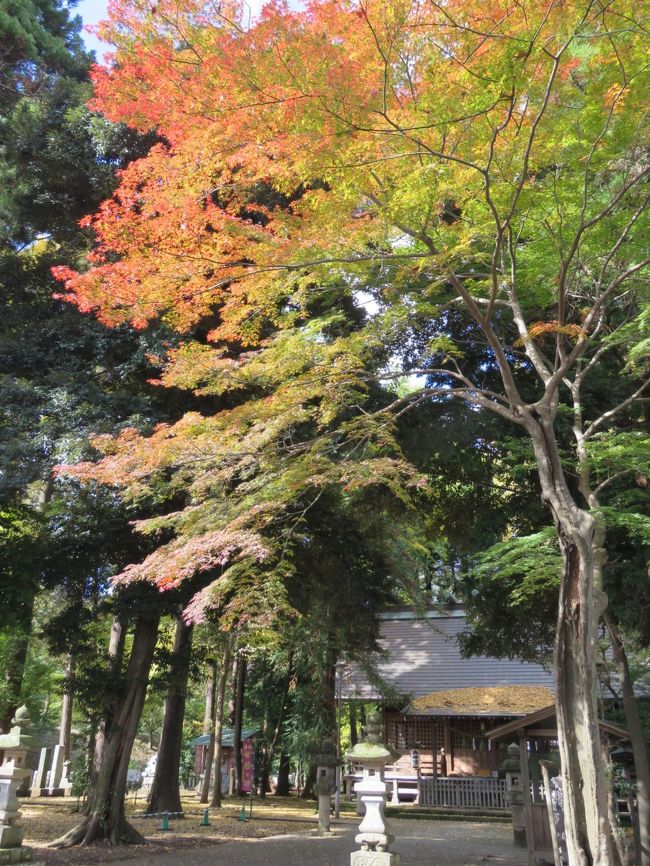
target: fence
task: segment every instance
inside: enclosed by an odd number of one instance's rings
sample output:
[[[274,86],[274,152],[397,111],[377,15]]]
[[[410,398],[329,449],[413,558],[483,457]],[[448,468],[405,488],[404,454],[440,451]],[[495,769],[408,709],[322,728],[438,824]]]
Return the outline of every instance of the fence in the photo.
[[[506,781],[491,777],[438,777],[434,778],[422,778],[420,782],[420,794],[419,803],[423,806],[443,806],[459,808],[485,808],[508,809]]]

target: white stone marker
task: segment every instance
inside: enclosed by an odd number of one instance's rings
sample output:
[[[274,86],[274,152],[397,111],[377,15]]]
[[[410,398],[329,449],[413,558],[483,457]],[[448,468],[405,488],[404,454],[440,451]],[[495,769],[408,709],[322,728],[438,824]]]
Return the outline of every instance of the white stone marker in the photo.
[[[46,786],[48,771],[48,765],[51,753],[51,749],[43,747],[40,751],[38,765],[34,773],[32,780],[32,784],[30,792],[30,797],[40,797],[42,791]]]
[[[50,796],[60,791],[61,785],[61,780],[63,773],[64,753],[62,745],[56,745],[53,750],[51,768],[48,777],[47,789]]]

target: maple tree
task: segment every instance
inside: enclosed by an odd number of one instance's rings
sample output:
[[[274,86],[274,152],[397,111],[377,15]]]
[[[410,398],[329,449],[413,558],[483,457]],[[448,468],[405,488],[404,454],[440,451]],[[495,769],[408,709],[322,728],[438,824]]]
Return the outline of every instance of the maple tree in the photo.
[[[168,471],[200,501],[172,518],[174,567],[160,581],[225,564],[231,554],[261,559],[268,548],[259,538],[300,488],[333,479],[350,486],[381,483],[397,493],[416,480],[395,447],[391,417],[428,400],[457,399],[516,424],[530,437],[543,500],[552,514],[563,559],[555,651],[560,745],[570,866],[610,863],[612,851],[597,730],[595,642],[598,621],[607,604],[602,584],[608,510],[600,503],[623,477],[643,477],[638,427],[645,377],[647,312],[648,146],[645,112],[649,85],[644,18],[631,0],[531,0],[523,3],[429,2],[311,2],[303,12],[268,3],[256,25],[245,29],[237,3],[115,1],[102,34],[117,48],[115,63],[95,70],[95,109],[144,130],[155,126],[164,141],[123,171],[119,191],[85,222],[98,238],[87,272],[58,269],[65,297],[110,324],[128,321],[140,326],[159,316],[181,330],[201,329],[201,337],[170,354],[161,383],[194,389],[221,410],[207,417],[196,414],[145,439],[132,432],[102,446],[110,452],[99,467],[78,470],[95,477],[118,478],[137,492]],[[429,340],[406,370],[422,379],[393,400],[373,401],[371,379],[397,379],[410,337],[422,321],[436,324]],[[471,337],[485,345],[496,382],[464,364],[464,346],[446,328],[446,314],[460,306],[469,317]],[[583,393],[611,352],[623,358],[619,385],[609,404],[588,408]],[[221,530],[213,530],[214,503],[202,494],[235,485],[246,496],[222,502]],[[570,455],[560,452],[557,427],[566,410],[575,439]],[[341,310],[363,304],[364,294],[373,300],[367,315],[346,328]],[[129,577],[152,577],[165,552],[129,572]],[[536,394],[523,396],[518,379],[523,367],[537,379]],[[221,590],[212,586],[189,612],[198,617]],[[346,448],[375,459],[357,462],[341,460]],[[323,298],[330,299],[327,315],[313,315]],[[639,800],[647,806],[649,793],[640,783]],[[610,428],[624,418],[628,430]]]

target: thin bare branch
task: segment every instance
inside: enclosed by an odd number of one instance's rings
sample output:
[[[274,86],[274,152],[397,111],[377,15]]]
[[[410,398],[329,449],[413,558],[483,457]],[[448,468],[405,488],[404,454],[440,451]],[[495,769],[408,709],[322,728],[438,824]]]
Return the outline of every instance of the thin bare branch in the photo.
[[[584,438],[587,439],[594,435],[602,426],[608,423],[613,417],[626,408],[634,403],[650,385],[650,377],[626,399],[610,410],[604,413],[592,422],[587,428],[584,433]]]

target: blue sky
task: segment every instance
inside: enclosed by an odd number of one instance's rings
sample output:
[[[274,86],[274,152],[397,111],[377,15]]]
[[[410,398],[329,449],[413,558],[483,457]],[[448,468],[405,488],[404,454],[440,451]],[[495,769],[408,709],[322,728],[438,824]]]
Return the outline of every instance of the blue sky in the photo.
[[[79,14],[82,18],[85,26],[95,24],[107,17],[106,14],[107,0],[79,0],[78,4],[73,10],[73,14]],[[99,62],[103,54],[111,47],[99,41],[94,34],[90,34],[84,31],[83,36],[87,48],[95,51]],[[257,14],[263,4],[264,0],[246,0],[249,6],[253,17]]]
[[[107,0],[79,0],[77,6],[72,10],[73,14],[78,14],[82,17],[84,24],[95,24],[106,17]],[[102,55],[105,51],[110,50],[108,46],[98,40],[95,36],[84,31],[82,34],[87,48],[95,50],[98,60],[101,61]]]

